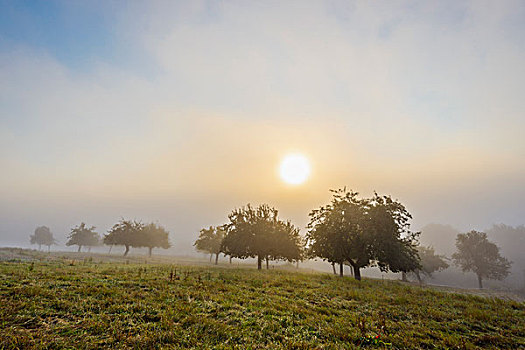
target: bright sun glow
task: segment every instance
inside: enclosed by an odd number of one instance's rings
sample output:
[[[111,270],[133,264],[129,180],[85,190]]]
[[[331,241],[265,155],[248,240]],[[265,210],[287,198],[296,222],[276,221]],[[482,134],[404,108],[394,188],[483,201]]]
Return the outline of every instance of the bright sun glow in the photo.
[[[301,183],[305,182],[310,174],[310,164],[308,160],[304,155],[300,154],[288,154],[282,161],[280,165],[280,176],[283,181],[289,184],[296,185],[303,184]]]

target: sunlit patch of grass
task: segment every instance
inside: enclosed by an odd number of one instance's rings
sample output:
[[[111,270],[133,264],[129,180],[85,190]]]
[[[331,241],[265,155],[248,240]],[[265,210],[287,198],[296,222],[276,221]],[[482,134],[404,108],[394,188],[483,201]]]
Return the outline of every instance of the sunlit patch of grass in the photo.
[[[259,271],[251,269],[128,262],[103,264],[87,259],[72,264],[70,257],[51,261],[0,263],[0,348],[132,348],[143,349],[147,348],[286,349],[351,349],[359,347],[394,348],[525,348],[525,305],[520,302],[449,293],[405,285],[390,281],[364,280],[360,282],[327,274],[307,274],[275,270]]]

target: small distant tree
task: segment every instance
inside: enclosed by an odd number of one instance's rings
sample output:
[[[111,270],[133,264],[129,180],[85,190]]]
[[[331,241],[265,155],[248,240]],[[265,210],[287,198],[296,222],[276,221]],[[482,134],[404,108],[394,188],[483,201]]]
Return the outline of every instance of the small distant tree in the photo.
[[[143,235],[144,239],[145,239],[142,245],[148,248],[148,251],[150,258],[152,254],[152,249],[157,247],[158,248],[168,249],[171,245],[169,241],[169,232],[163,227],[159,225],[154,223],[149,224],[142,227]]]
[[[458,234],[456,240],[456,245],[457,251],[452,257],[456,265],[460,267],[464,272],[471,271],[477,275],[479,288],[483,288],[482,279],[493,279],[500,280],[505,278],[509,273],[511,263],[505,258],[500,255],[498,246],[487,239],[487,234],[483,232],[473,231],[463,234]]]
[[[82,246],[86,246],[89,247],[89,250],[94,246],[100,245],[100,238],[99,234],[95,230],[95,226],[90,227],[86,226],[86,225],[83,221],[81,224],[71,229],[71,232],[68,236],[68,241],[66,242],[66,246],[77,245],[78,247],[78,252],[82,251],[81,250]]]
[[[36,244],[39,246],[39,250],[41,250],[41,246],[43,245],[48,247],[48,253],[50,250],[50,246],[54,244],[56,244],[56,240],[54,238],[52,233],[48,227],[46,226],[40,226],[40,227],[35,228],[34,235],[30,235],[30,243],[32,244]]]
[[[108,253],[111,253],[112,249],[115,245],[119,245],[120,243],[119,244],[120,238],[119,240],[116,234],[111,235],[107,234],[106,236],[105,234],[102,240],[102,243],[109,246],[109,250]]]
[[[209,228],[200,230],[199,236],[194,245],[197,250],[203,252],[210,254],[210,262],[214,253],[215,255],[215,264],[218,265],[218,258],[221,251],[222,242],[226,234],[226,232],[222,226],[216,227],[210,226]]]
[[[121,219],[118,223],[113,226],[104,237],[103,242],[107,245],[121,245],[125,246],[124,256],[126,256],[129,252],[130,247],[144,247],[146,243],[145,235],[143,231],[144,225],[140,222],[129,220]]]
[[[413,271],[417,278],[420,284],[422,281],[421,275],[424,275],[430,278],[434,272],[440,271],[450,267],[446,260],[445,256],[435,254],[434,247],[428,247],[418,246],[417,248],[418,254],[420,258],[420,268],[416,269]]]

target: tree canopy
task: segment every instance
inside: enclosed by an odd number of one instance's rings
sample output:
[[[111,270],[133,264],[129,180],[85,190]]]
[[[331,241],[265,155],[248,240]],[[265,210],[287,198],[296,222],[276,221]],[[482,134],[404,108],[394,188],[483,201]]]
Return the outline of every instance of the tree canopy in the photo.
[[[171,245],[169,241],[169,232],[161,226],[153,223],[145,224],[139,221],[122,219],[112,227],[104,237],[104,244],[109,245],[121,245],[125,246],[124,256],[126,256],[129,252],[130,247],[138,248],[143,247],[148,247],[150,257],[153,248],[158,247],[166,249],[170,247]]]
[[[49,250],[51,245],[56,244],[56,240],[54,238],[52,233],[48,227],[46,226],[40,226],[40,227],[35,228],[34,235],[30,235],[30,243],[32,244],[36,244],[39,246],[39,250],[40,250],[42,245],[44,245],[48,247],[48,252]]]
[[[377,265],[382,271],[406,272],[419,268],[419,259],[416,248],[418,233],[410,231],[410,222],[411,216],[402,204],[388,196],[380,196],[376,192],[372,198],[359,198],[358,193],[344,189],[330,191],[334,194],[331,203],[311,212],[308,227],[307,239],[310,257],[317,257],[340,265],[340,274],[343,275],[343,264],[348,263],[353,267],[355,279],[360,279],[360,268]]]
[[[299,231],[292,223],[283,221],[278,218],[278,211],[274,208],[264,204],[254,208],[249,204],[246,206],[232,211],[229,215],[229,223],[225,224],[226,235],[222,242],[221,250],[229,256],[240,258],[256,257],[258,262],[258,269],[261,269],[262,260],[266,259],[268,269],[268,260],[273,259],[273,260],[282,259],[290,261],[297,261],[302,259],[302,252],[303,250],[302,241],[299,235]]]
[[[68,241],[66,242],[66,246],[77,245],[78,247],[78,252],[82,251],[81,250],[82,246],[86,246],[91,247],[96,246],[100,244],[100,238],[99,234],[95,230],[95,226],[88,227],[83,221],[81,224],[71,229],[71,233],[68,236]]]
[[[278,220],[274,228],[272,240],[272,244],[274,247],[271,257],[275,260],[285,260],[291,262],[298,262],[303,260],[305,256],[305,246],[304,241],[300,234],[300,230],[289,221],[286,222]]]
[[[169,241],[169,232],[163,227],[155,223],[151,223],[146,225],[142,226],[142,231],[141,233],[144,239],[142,246],[147,247],[149,251],[149,256],[152,256],[152,248],[159,248],[168,249],[171,245]]]
[[[103,242],[107,245],[121,245],[125,246],[124,256],[126,256],[129,252],[130,247],[143,247],[144,240],[141,234],[144,225],[138,221],[126,220],[122,219],[112,227],[104,237]]]
[[[430,278],[434,272],[443,270],[449,267],[449,265],[446,260],[445,256],[435,254],[434,248],[430,247],[418,246],[417,248],[418,254],[420,258],[420,268],[418,268],[413,271],[417,278],[420,283],[422,274]]]
[[[223,240],[226,235],[225,229],[221,226],[216,227],[210,226],[209,228],[200,230],[198,239],[194,243],[195,248],[199,251],[208,253],[212,255],[215,254],[215,264],[219,263],[218,262],[218,257],[221,252],[221,248]]]
[[[487,239],[486,233],[473,230],[467,233],[457,235],[456,242],[457,251],[452,257],[456,265],[460,267],[465,272],[469,271],[473,272],[477,275],[479,288],[483,288],[482,279],[493,279],[500,280],[505,278],[509,273],[511,263],[505,258],[500,255],[498,246]]]
[[[500,248],[500,253],[512,261],[511,273],[515,273],[514,280],[516,281],[521,280],[522,285],[525,286],[525,226],[522,225],[514,227],[509,225],[501,224],[494,225],[486,231],[488,239],[496,241]]]

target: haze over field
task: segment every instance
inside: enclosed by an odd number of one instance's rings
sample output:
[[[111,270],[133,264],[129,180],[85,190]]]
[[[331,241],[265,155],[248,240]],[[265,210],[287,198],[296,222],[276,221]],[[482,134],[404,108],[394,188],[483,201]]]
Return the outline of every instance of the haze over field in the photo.
[[[84,221],[104,232],[121,217],[162,223],[170,231],[174,249],[181,253],[193,253],[191,246],[202,226],[223,224],[232,208],[249,203],[267,203],[279,209],[282,216],[304,228],[310,211],[330,200],[328,189],[346,186],[369,196],[375,190],[401,200],[413,216],[415,230],[431,222],[450,224],[462,231],[488,228],[494,223],[524,225],[525,191],[525,117],[525,3],[521,1],[360,2],[332,1],[245,2],[77,2],[55,1],[34,3],[1,1],[0,10],[0,245],[29,246],[29,236],[38,225],[48,225],[63,245],[71,227]],[[289,153],[301,153],[311,162],[308,180],[298,185],[287,185],[279,174],[280,161]]]

